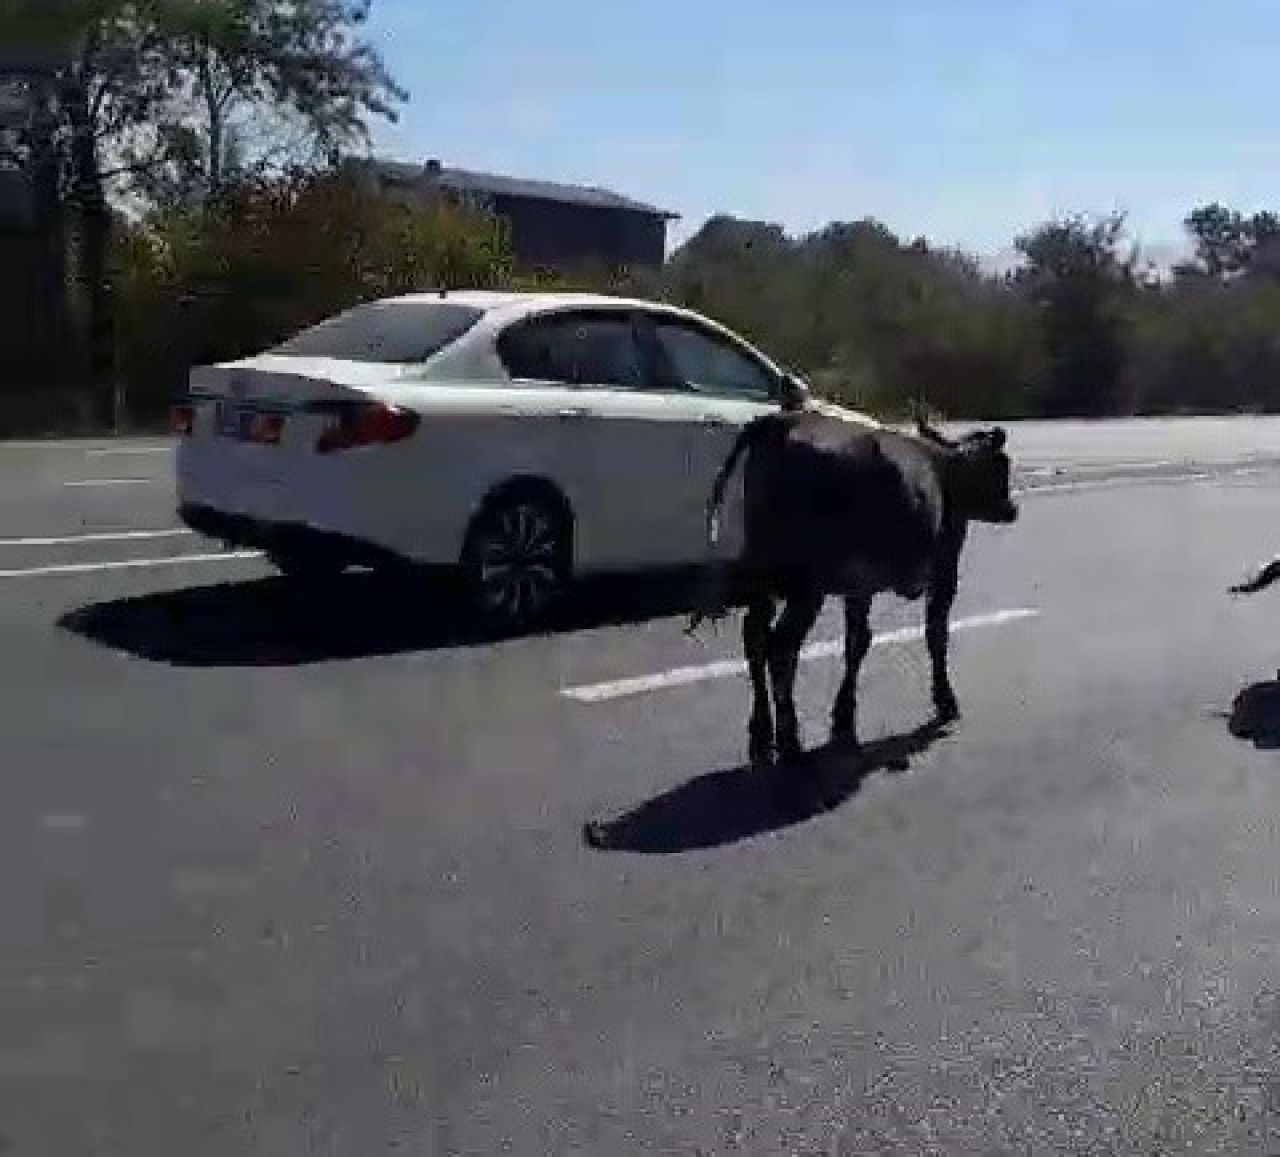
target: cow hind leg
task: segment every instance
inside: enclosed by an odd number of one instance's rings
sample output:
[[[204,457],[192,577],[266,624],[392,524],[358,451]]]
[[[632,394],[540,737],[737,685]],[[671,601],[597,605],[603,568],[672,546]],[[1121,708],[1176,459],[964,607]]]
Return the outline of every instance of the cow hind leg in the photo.
[[[858,744],[856,720],[856,700],[859,671],[872,642],[869,620],[871,604],[868,598],[847,595],[844,599],[845,631],[845,670],[833,704],[831,730],[832,743],[855,748]]]
[[[926,610],[926,640],[932,668],[932,697],[938,720],[947,723],[959,718],[960,708],[949,674],[949,642],[950,616],[956,593],[955,576],[945,575],[929,592]]]
[[[820,611],[823,602],[821,594],[806,593],[791,596],[771,634],[769,648],[769,668],[773,692],[778,753],[781,758],[792,758],[801,753],[801,747],[794,692],[800,650]]]
[[[768,763],[774,754],[775,742],[774,723],[770,700],[768,658],[774,607],[773,600],[766,595],[753,597],[749,602],[743,622],[743,644],[752,690],[752,708],[748,726],[749,738],[749,759],[754,764]]]

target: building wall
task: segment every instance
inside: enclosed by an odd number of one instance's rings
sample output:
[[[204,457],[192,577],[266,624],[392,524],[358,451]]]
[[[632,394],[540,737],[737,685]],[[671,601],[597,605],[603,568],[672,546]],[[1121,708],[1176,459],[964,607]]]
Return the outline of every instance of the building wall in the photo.
[[[665,259],[665,221],[660,217],[642,213],[523,198],[493,197],[491,211],[509,221],[513,251],[518,262],[524,265],[556,268],[601,261],[609,266],[660,267]]]

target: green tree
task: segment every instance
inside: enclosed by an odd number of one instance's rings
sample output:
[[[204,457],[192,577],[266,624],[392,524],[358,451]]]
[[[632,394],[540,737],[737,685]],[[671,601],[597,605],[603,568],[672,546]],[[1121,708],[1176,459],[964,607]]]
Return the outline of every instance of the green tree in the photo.
[[[1219,203],[1214,203],[1194,209],[1186,218],[1184,224],[1194,243],[1196,259],[1201,270],[1210,276],[1220,278],[1239,272],[1246,265],[1249,242],[1246,222],[1242,214]]]
[[[1030,311],[1018,293],[983,272],[972,256],[948,250],[934,250],[920,237],[905,244],[880,221],[835,222],[795,240],[776,225],[721,216],[712,219],[672,257],[665,272],[662,295],[708,313],[755,339],[776,358],[808,375],[820,393],[878,412],[905,412],[913,402],[924,401],[951,414],[1009,415],[1023,413],[1028,403],[1025,383],[1034,377],[1039,353]]]
[[[1121,410],[1128,320],[1127,307],[1136,288],[1132,255],[1124,252],[1125,219],[1120,213],[1094,220],[1084,215],[1067,216],[1044,224],[1015,242],[1027,263],[1016,279],[1039,314],[1039,327],[1047,365],[1036,402],[1039,411],[1049,416],[1098,415]]]
[[[292,117],[323,147],[339,147],[360,140],[369,115],[392,115],[403,93],[393,85],[376,52],[358,35],[370,8],[367,0],[0,0],[0,24],[12,49],[41,53],[57,60],[57,128],[51,137],[63,158],[64,198],[72,211],[80,288],[87,324],[90,379],[96,382],[99,417],[109,421],[113,402],[111,308],[107,261],[111,224],[109,197],[113,181],[137,182],[136,187],[153,194],[164,188],[167,172],[170,188],[218,187],[233,151],[228,118],[232,110],[263,109]]]
[[[1184,225],[1194,244],[1196,264],[1182,273],[1197,272],[1216,278],[1223,279],[1255,271],[1260,259],[1266,264],[1265,274],[1274,276],[1276,270],[1275,251],[1280,238],[1280,216],[1270,211],[1260,211],[1248,216],[1217,202],[1193,210],[1185,219]]]
[[[377,52],[359,35],[369,16],[371,0],[207,0],[198,6],[187,4],[173,21],[169,45],[177,82],[169,91],[158,118],[130,143],[135,169],[148,178],[143,189],[154,201],[218,195],[231,180],[289,163],[318,160],[368,143],[367,124],[372,117],[394,120],[407,94],[392,80]]]
[[[262,350],[304,327],[362,301],[443,286],[497,288],[510,282],[509,240],[500,221],[437,200],[415,203],[357,183],[334,171],[248,180],[229,186],[215,203],[168,207],[120,234],[115,251],[120,289],[119,360],[144,411],[157,409],[191,365],[233,358]]]

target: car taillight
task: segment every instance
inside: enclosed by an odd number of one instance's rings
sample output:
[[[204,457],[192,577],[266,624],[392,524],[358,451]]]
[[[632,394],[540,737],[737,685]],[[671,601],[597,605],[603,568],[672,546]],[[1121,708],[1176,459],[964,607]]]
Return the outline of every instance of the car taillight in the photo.
[[[193,432],[195,411],[194,406],[188,403],[181,403],[171,406],[170,423],[171,432],[179,436],[188,436]]]
[[[277,445],[281,440],[285,424],[285,415],[274,413],[257,413],[251,418],[246,436],[247,440],[256,443],[271,445]]]
[[[408,438],[416,431],[420,420],[416,413],[380,403],[365,403],[344,408],[333,415],[317,442],[316,449],[318,453],[325,454],[365,446],[398,442]]]

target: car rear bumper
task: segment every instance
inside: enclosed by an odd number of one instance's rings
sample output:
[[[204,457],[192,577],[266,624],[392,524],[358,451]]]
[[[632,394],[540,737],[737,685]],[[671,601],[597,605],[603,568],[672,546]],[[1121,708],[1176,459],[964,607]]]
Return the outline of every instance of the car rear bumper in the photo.
[[[220,510],[204,504],[185,502],[178,505],[177,513],[181,522],[196,533],[225,543],[230,547],[263,551],[267,553],[305,553],[342,558],[347,564],[380,567],[408,565],[410,560],[385,548],[360,539],[291,522],[269,520]]]

